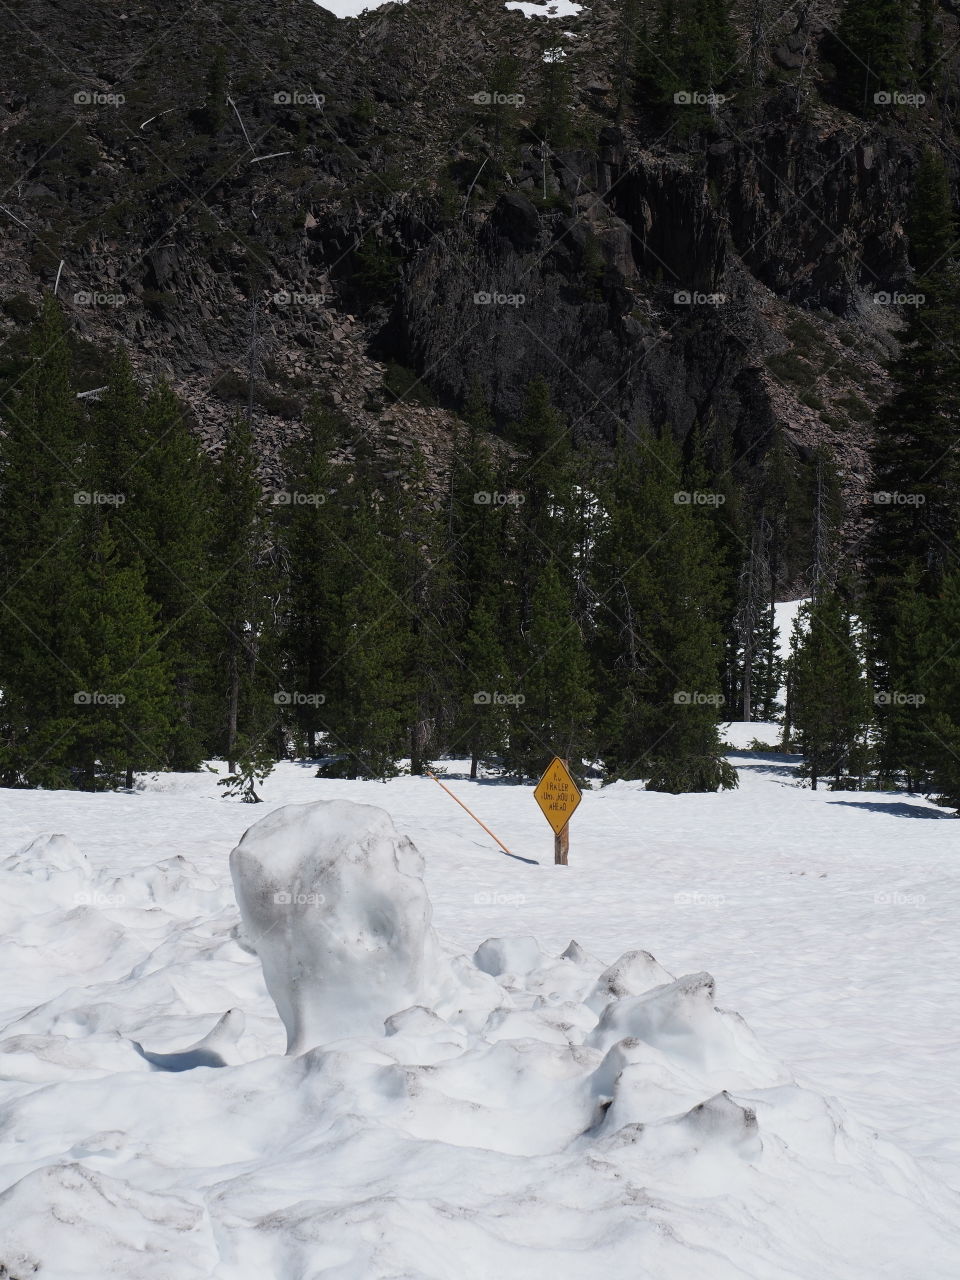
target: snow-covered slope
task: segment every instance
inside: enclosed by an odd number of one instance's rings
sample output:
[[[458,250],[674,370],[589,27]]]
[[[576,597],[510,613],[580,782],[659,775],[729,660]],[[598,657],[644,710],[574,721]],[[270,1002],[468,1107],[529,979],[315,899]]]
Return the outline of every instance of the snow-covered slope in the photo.
[[[447,780],[525,861],[505,857],[429,778],[380,784],[318,781],[307,767],[283,765],[268,782],[260,809],[222,800],[211,775],[164,777],[132,797],[0,792],[0,1002],[0,1261],[13,1276],[45,1273],[63,1280],[121,1277],[237,1280],[404,1277],[631,1276],[673,1280],[936,1280],[957,1275],[960,1238],[960,1042],[955,1015],[960,985],[955,824],[915,797],[813,793],[795,787],[790,758],[738,755],[740,792],[672,798],[625,783],[587,794],[573,824],[570,868],[552,866],[552,836],[526,787],[468,782],[451,764]],[[422,855],[446,988],[418,992],[420,1008],[388,1017],[386,1034],[373,1034],[357,995],[357,1035],[287,1056],[284,1026],[265,985],[255,937],[240,924],[227,857],[253,819],[313,800],[346,799],[385,808]],[[394,936],[389,917],[374,914],[374,936]],[[281,824],[278,851],[294,848]]]

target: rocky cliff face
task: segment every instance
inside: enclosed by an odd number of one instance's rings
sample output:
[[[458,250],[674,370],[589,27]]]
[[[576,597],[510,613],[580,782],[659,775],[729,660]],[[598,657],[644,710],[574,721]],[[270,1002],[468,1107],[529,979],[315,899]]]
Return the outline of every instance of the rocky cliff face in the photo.
[[[0,70],[3,196],[0,217],[5,377],[16,376],[18,343],[40,290],[54,287],[71,313],[91,388],[102,375],[102,351],[123,341],[143,374],[170,378],[214,450],[228,415],[246,402],[253,314],[256,309],[256,421],[268,481],[314,393],[344,411],[359,439],[424,448],[438,472],[448,452],[456,412],[474,379],[484,388],[500,428],[507,431],[532,376],[546,376],[579,438],[611,439],[620,425],[646,423],[686,436],[698,424],[723,437],[741,475],[749,474],[780,427],[801,461],[822,441],[835,449],[851,510],[867,486],[865,450],[871,408],[887,391],[882,363],[896,345],[897,309],[874,298],[910,290],[904,215],[921,147],[945,123],[921,106],[865,122],[834,106],[821,47],[838,5],[774,6],[764,86],[727,103],[696,126],[615,111],[616,23],[607,0],[561,22],[527,18],[494,0],[411,0],[341,23],[308,0],[214,0],[196,9],[184,3],[13,0],[0,17],[10,56]],[[563,146],[537,146],[531,128],[544,47],[562,42],[573,81],[575,137]],[[472,96],[487,89],[495,57],[506,50],[520,66],[517,147],[492,179],[488,119]]]

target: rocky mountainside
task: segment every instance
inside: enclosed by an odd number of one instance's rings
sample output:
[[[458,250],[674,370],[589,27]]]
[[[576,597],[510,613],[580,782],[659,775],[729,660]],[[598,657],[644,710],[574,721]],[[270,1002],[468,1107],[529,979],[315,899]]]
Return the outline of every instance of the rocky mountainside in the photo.
[[[828,52],[838,4],[766,2],[760,39],[752,0],[734,6],[740,57],[754,68],[748,85],[706,110],[617,108],[623,34],[616,5],[600,0],[571,18],[528,17],[496,0],[407,0],[343,22],[308,0],[43,0],[9,0],[0,14],[8,57],[0,68],[0,290],[4,344],[0,378],[16,379],[23,334],[43,290],[55,289],[74,320],[78,355],[92,391],[101,383],[105,352],[121,341],[143,375],[170,379],[212,450],[229,416],[248,403],[251,360],[255,419],[266,481],[276,481],[280,454],[315,394],[347,416],[355,436],[387,451],[419,444],[439,476],[470,385],[482,386],[499,429],[507,435],[530,379],[545,376],[580,440],[610,440],[621,426],[647,422],[685,437],[698,428],[747,479],[780,429],[801,469],[819,443],[835,452],[850,514],[866,492],[870,411],[886,394],[884,363],[895,348],[901,309],[887,301],[912,292],[905,213],[922,148],[954,134],[948,107],[910,103],[860,119],[840,107]],[[550,68],[568,77],[564,102],[550,101]],[[948,48],[959,24],[950,7],[941,16]],[[499,92],[505,54],[513,58],[509,92]]]

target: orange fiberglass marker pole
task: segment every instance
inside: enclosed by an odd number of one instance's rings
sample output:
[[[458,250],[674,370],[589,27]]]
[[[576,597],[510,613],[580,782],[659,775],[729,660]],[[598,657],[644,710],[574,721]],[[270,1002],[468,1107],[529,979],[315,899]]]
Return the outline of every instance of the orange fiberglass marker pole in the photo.
[[[462,801],[431,772],[427,771],[428,775],[470,815],[474,820],[498,845],[503,851],[513,857],[515,857],[507,847]]]

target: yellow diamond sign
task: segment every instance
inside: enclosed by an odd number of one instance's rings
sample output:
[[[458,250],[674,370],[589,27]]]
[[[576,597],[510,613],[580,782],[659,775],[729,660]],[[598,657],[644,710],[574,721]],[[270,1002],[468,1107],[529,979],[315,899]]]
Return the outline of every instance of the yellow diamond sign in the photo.
[[[581,801],[581,794],[566,766],[560,758],[554,758],[537,784],[534,794],[536,800],[555,833],[559,835]]]

